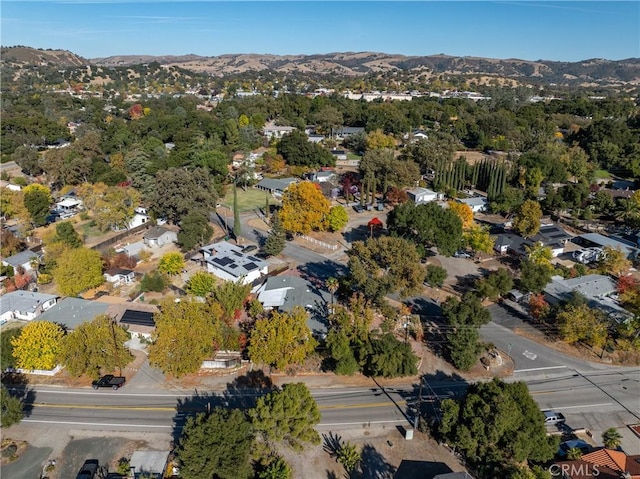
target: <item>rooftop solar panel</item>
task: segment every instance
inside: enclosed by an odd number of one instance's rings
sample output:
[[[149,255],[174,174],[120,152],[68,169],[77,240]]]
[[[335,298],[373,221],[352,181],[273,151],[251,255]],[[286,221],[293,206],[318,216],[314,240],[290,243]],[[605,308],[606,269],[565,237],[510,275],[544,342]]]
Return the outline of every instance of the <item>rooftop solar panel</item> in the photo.
[[[247,271],[251,271],[258,268],[256,264],[252,262],[249,262],[244,265],[244,266]]]
[[[155,327],[155,323],[153,317],[153,313],[141,311],[129,310],[127,309],[123,315],[120,321],[122,323],[136,325]]]

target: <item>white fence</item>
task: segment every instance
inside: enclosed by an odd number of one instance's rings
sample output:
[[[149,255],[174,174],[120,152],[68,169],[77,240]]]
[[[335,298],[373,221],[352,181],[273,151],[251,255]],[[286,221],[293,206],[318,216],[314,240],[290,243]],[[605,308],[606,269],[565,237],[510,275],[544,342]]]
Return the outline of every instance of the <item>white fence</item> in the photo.
[[[334,251],[338,249],[338,245],[334,244],[332,245],[316,239],[303,235],[301,235],[301,238],[307,241],[325,248]]]
[[[47,376],[53,376],[62,370],[62,366],[58,365],[53,369],[51,370],[27,370],[19,368],[15,370],[19,373],[24,374],[42,375]]]

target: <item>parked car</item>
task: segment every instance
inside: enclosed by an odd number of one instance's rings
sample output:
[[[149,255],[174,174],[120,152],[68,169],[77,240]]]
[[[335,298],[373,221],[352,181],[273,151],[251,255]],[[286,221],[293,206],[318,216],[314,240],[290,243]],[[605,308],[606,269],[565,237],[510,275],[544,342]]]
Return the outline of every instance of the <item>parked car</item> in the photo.
[[[125,377],[117,377],[113,375],[106,375],[92,382],[93,389],[106,388],[111,388],[116,390],[123,386],[126,381]]]
[[[255,245],[248,245],[244,247],[242,251],[244,252],[242,253],[248,253],[257,249],[257,246]]]
[[[464,251],[456,251],[453,256],[457,258],[464,258],[468,259],[472,256],[468,253]]]
[[[543,412],[545,417],[545,425],[556,425],[565,423],[566,419],[563,414],[555,411],[548,410]]]
[[[356,204],[353,208],[357,213],[361,213],[365,211],[365,207],[360,204]]]
[[[569,450],[575,448],[579,449],[584,455],[592,451],[592,446],[585,441],[580,439],[576,439],[561,443],[557,452],[557,456],[564,459],[567,455]]]
[[[96,475],[99,469],[99,461],[96,459],[90,459],[86,460],[78,473],[75,479],[92,479],[96,478]]]

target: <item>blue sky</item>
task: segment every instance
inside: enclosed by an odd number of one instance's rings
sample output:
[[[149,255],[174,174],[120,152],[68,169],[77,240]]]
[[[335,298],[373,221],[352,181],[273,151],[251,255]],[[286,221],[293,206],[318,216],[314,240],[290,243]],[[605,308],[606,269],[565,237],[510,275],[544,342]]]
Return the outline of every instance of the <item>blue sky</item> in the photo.
[[[621,59],[640,56],[640,1],[502,1],[443,2],[429,1],[320,2],[302,1],[206,1],[52,0],[46,1],[2,0],[0,14],[1,40],[2,46],[23,45],[41,48],[66,49],[87,58],[133,54],[166,55],[196,54],[210,56],[230,53],[303,54],[370,51],[411,55],[440,54],[538,60],[577,61],[592,58]]]

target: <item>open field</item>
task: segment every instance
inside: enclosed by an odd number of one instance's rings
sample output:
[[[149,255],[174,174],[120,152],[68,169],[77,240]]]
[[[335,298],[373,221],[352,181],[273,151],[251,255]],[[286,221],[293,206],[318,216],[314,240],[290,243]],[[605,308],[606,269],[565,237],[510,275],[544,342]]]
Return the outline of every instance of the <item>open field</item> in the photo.
[[[252,211],[256,209],[264,209],[267,196],[269,199],[269,205],[279,204],[269,193],[252,187],[247,187],[246,191],[241,188],[239,188],[237,192],[238,204],[238,210],[241,212],[245,212]],[[222,205],[230,209],[233,209],[233,190],[229,189],[228,193],[219,201]]]

